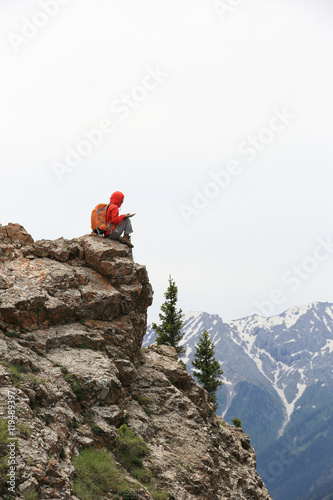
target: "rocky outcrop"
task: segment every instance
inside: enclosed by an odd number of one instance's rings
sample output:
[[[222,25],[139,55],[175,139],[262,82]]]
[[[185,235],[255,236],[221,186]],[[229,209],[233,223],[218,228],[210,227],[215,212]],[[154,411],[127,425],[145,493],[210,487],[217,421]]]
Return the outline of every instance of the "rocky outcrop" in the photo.
[[[256,471],[255,455],[247,435],[216,417],[206,391],[197,385],[177,358],[175,350],[167,346],[141,348],[146,329],[147,309],[152,301],[152,291],[145,266],[134,264],[130,249],[118,242],[90,235],[71,240],[34,241],[20,225],[10,224],[5,227],[0,226],[0,434],[0,498],[10,498],[8,476],[9,450],[6,444],[15,443],[15,464],[11,474],[15,476],[15,493],[11,498],[76,499],[72,486],[77,473],[72,461],[84,449],[106,449],[113,455],[117,445],[119,427],[124,423],[146,442],[147,452],[138,462],[142,470],[149,471],[149,481],[123,466],[116,453],[117,467],[133,488],[124,493],[102,493],[105,500],[120,498],[172,499],[176,500],[269,499],[269,495]],[[5,419],[15,412],[15,426]]]

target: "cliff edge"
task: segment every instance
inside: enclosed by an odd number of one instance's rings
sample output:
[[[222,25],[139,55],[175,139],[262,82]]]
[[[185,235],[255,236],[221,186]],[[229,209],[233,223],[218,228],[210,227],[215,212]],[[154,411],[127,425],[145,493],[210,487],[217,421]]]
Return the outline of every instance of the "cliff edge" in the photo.
[[[269,500],[270,496],[256,470],[256,458],[248,436],[215,416],[206,391],[195,383],[183,364],[179,363],[174,348],[154,345],[142,350],[142,340],[146,331],[147,309],[152,302],[153,293],[145,267],[133,262],[130,249],[118,242],[90,235],[71,240],[35,241],[18,223],[0,227],[0,499],[78,499],[114,500],[119,499],[192,500]],[[89,451],[88,469],[84,469],[84,451]],[[103,454],[103,462],[93,462]],[[115,469],[106,469],[105,461]]]

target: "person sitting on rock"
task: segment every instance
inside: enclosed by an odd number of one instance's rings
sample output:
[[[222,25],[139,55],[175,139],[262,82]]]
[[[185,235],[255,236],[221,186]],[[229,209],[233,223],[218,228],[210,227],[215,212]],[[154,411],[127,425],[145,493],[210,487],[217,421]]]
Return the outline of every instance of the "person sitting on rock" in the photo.
[[[106,231],[105,237],[116,240],[118,240],[123,243],[132,248],[134,247],[130,240],[130,235],[133,231],[131,220],[128,218],[130,214],[119,215],[119,210],[124,200],[124,194],[119,191],[115,191],[111,196],[110,201],[110,205],[107,211],[106,218],[107,225],[111,222],[110,231]],[[122,233],[125,235],[122,237]]]

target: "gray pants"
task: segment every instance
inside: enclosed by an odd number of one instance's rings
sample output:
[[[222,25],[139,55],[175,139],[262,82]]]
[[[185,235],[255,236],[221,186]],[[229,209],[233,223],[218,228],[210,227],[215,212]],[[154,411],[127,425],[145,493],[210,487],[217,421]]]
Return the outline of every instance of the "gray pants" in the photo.
[[[122,234],[124,231],[124,235],[128,235],[132,233],[133,231],[132,225],[130,220],[129,218],[125,218],[122,222],[115,227],[114,231],[112,231],[108,237],[108,238],[113,239],[118,239]]]

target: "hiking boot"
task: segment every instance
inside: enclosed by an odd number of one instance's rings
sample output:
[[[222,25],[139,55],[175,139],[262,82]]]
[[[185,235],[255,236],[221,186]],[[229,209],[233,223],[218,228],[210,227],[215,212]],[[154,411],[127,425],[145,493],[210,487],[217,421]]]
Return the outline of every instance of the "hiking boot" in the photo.
[[[135,247],[134,246],[131,242],[130,240],[130,236],[128,235],[124,235],[124,236],[119,238],[119,241],[125,244],[131,248]]]

